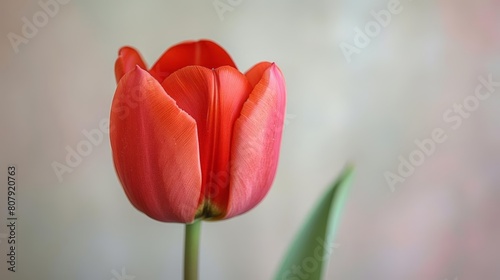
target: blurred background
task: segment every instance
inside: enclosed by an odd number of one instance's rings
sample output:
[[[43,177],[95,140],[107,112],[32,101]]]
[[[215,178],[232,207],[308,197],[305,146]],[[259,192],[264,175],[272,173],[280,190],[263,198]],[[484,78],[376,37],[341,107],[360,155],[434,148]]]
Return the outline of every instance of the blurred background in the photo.
[[[110,280],[181,279],[184,227],[180,224],[164,224],[149,219],[130,205],[115,175],[107,132],[100,129],[100,123],[107,120],[115,88],[114,63],[119,48],[127,44],[138,48],[150,67],[165,49],[181,41],[209,38],[224,46],[242,71],[263,60],[276,61],[287,79],[287,117],[278,172],[272,189],[259,206],[243,216],[218,223],[203,223],[201,246],[201,279],[271,279],[287,247],[314,204],[347,162],[353,162],[357,168],[355,180],[345,205],[326,279],[486,280],[500,278],[500,112],[500,0],[469,1],[425,0],[327,1],[200,0],[176,1],[17,0],[0,3],[0,128],[2,132],[0,151],[1,178],[0,198],[0,279],[77,279]],[[11,165],[17,166],[17,273],[7,271],[7,167]],[[103,139],[92,144],[81,160],[66,166],[66,156],[87,139],[83,131],[101,130]],[[59,163],[68,167],[59,177],[53,166]],[[432,139],[435,130],[441,131],[440,143]]]

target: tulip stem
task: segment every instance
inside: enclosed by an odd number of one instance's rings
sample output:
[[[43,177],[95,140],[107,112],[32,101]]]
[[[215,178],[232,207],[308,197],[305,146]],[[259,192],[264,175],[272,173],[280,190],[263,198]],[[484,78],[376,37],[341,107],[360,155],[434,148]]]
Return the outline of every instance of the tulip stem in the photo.
[[[201,218],[190,224],[186,224],[185,235],[185,241],[184,264],[184,280],[198,280],[198,262],[199,248],[199,244],[201,225]]]

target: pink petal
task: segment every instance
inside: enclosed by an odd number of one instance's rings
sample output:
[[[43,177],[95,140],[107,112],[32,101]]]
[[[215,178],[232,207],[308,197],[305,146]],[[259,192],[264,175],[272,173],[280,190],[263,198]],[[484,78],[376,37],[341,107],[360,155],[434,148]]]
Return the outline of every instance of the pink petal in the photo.
[[[272,64],[273,63],[267,62],[261,62],[255,65],[245,73],[245,75],[252,86],[253,87],[254,87],[261,81],[264,71],[268,69]]]
[[[199,41],[190,41],[179,44],[168,49],[153,66],[150,71],[151,75],[161,82],[172,73],[186,66],[190,66],[194,65],[203,66],[210,69],[228,65],[236,68],[235,64],[227,52],[217,44],[211,41],[205,40],[201,40]]]
[[[230,188],[227,212],[224,218],[229,218],[243,213],[251,209],[262,200],[267,193],[274,179],[277,167],[283,127],[286,97],[284,79],[277,65],[271,64],[266,70],[258,66],[255,71],[262,71],[261,77],[244,105],[240,116],[235,123],[233,137],[231,156],[230,179]],[[257,72],[250,71],[250,76],[258,75]]]
[[[198,207],[201,185],[201,175],[196,126],[195,121],[187,114],[178,108],[174,100],[167,95],[159,83],[145,71],[138,66],[123,76],[118,85],[112,105],[110,123],[110,136],[115,168],[126,194],[133,205],[139,210],[156,220],[167,222],[177,222],[188,223],[193,221]]]
[[[211,70],[200,66],[189,66],[181,69],[168,76],[162,84],[168,94],[176,101],[178,106],[196,120],[200,147],[200,156],[203,181],[199,204],[204,203],[205,218],[221,215],[225,210],[227,203],[229,189],[228,188],[229,183],[228,178],[231,141],[234,122],[239,115],[242,107],[252,88],[243,74],[234,68],[226,66]]]
[[[131,47],[126,46],[119,49],[119,55],[115,63],[115,75],[117,84],[124,74],[134,69],[138,65],[141,69],[146,69],[146,66],[141,56],[138,51]]]

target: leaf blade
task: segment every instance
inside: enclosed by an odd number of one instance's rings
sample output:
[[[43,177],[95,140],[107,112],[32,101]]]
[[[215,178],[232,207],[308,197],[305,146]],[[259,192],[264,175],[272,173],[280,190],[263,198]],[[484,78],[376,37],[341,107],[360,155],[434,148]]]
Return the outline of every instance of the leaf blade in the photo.
[[[353,165],[349,165],[344,168],[341,174],[335,181],[324,195],[320,199],[311,213],[302,226],[288,250],[274,279],[277,280],[297,280],[301,279],[316,280],[321,280],[324,273],[333,249],[339,246],[333,242],[333,237],[338,228],[342,208],[347,194],[347,190],[352,181],[354,170]]]

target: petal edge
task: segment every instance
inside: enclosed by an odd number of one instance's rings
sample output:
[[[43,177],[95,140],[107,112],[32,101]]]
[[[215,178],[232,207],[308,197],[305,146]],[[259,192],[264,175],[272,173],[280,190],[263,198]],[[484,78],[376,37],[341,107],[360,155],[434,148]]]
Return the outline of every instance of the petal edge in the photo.
[[[232,147],[231,161],[229,201],[225,219],[247,212],[259,203],[265,196],[270,188],[276,173],[284,121],[286,94],[284,79],[278,67],[273,63],[264,72],[262,78],[257,84],[243,106],[241,115],[235,123]]]
[[[141,68],[147,70],[146,65],[139,52],[135,49],[126,45],[119,50],[119,55],[115,63],[115,76],[117,84],[123,76],[128,72],[134,69],[137,64]]]
[[[160,83],[173,72],[187,66],[202,66],[210,69],[228,65],[236,68],[236,66],[228,53],[220,46],[214,42],[207,40],[201,40],[199,41],[187,41],[174,46],[165,51],[158,60],[152,67],[150,71],[151,75],[157,79]]]
[[[165,222],[177,222],[188,223],[193,221],[198,206],[201,184],[201,174],[199,162],[196,124],[190,116],[178,108],[174,100],[167,95],[159,83],[144,70],[137,67],[123,76],[118,85],[112,105],[110,120],[110,137],[115,169],[127,196],[133,205],[140,211],[154,219]]]

